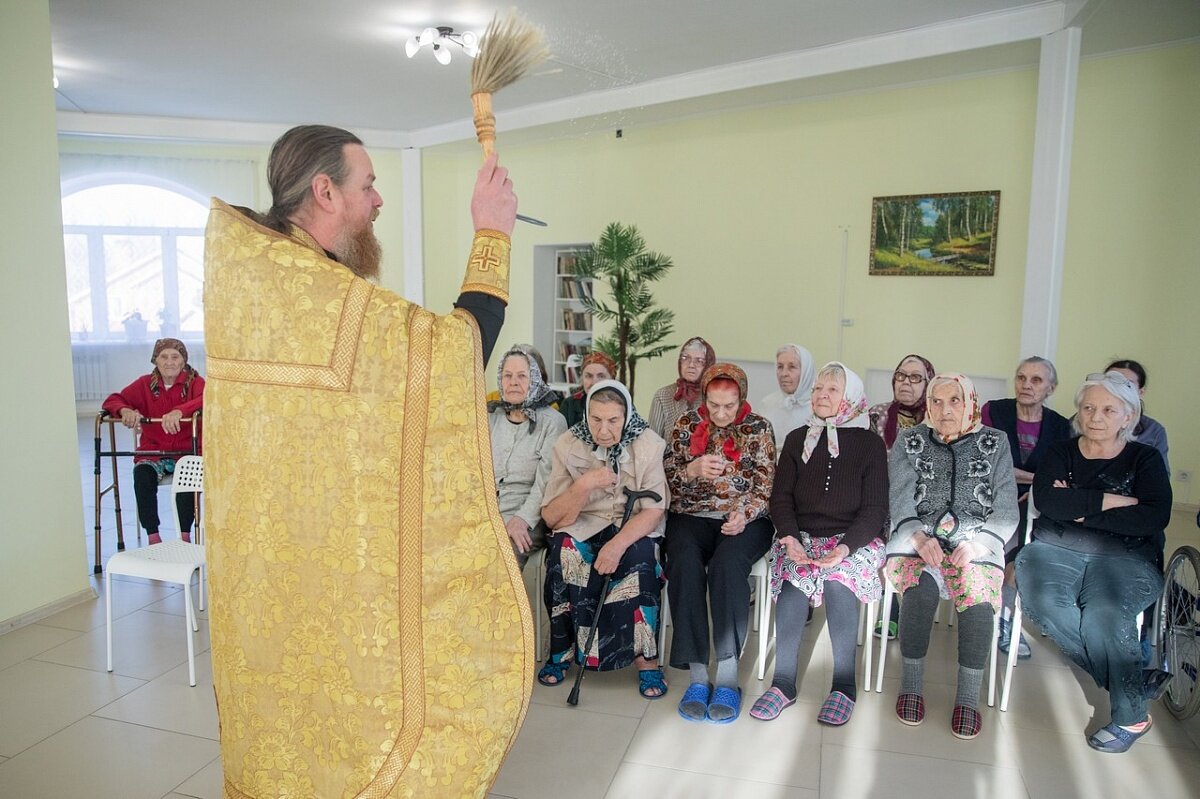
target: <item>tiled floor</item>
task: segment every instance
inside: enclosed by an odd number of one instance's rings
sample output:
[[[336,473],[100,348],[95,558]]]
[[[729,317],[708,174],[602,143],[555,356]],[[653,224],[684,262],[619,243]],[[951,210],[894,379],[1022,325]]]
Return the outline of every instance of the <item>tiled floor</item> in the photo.
[[[928,718],[919,729],[902,726],[892,712],[899,672],[899,647],[890,647],[883,695],[861,691],[853,720],[841,729],[822,728],[814,719],[829,682],[831,651],[818,613],[803,658],[807,664],[799,702],[774,722],[762,723],[745,716],[727,727],[690,724],[677,717],[674,707],[687,676],[674,671],[669,697],[653,703],[637,697],[633,673],[588,674],[578,708],[565,705],[566,688],[536,686],[526,723],[492,790],[495,797],[756,797],[980,797],[1100,797],[1152,795],[1165,798],[1200,796],[1200,716],[1182,724],[1156,706],[1154,729],[1125,756],[1100,755],[1087,748],[1082,734],[1107,722],[1107,699],[1085,676],[1068,666],[1046,639],[1031,633],[1034,659],[1018,668],[1009,710],[983,709],[984,733],[972,743],[953,738],[948,729],[956,654],[955,633],[936,625],[926,670]],[[221,774],[204,613],[197,639],[197,687],[188,687],[182,595],[178,588],[120,579],[114,591],[115,671],[105,673],[103,581],[94,581],[99,598],[0,637],[0,797],[7,799],[148,799],[221,796]],[[1193,515],[1175,514],[1168,551],[1182,543],[1200,544]],[[751,641],[740,674],[748,705],[766,685],[754,679]],[[90,427],[81,426],[85,504],[91,504]],[[105,558],[112,536],[108,517]],[[127,533],[136,523],[130,509]]]

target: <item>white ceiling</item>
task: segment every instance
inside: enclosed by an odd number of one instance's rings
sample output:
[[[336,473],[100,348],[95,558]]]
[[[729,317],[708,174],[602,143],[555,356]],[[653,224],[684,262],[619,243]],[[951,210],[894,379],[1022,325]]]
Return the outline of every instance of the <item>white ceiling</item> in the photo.
[[[543,28],[554,58],[533,75],[496,95],[501,131],[525,130],[528,135],[569,135],[590,129],[1037,64],[1038,38],[1073,22],[1082,26],[1084,55],[1200,38],[1200,0],[754,0],[738,3],[703,0],[525,0],[518,10]],[[140,0],[49,0],[60,125],[62,132],[266,142],[291,123],[320,121],[355,129],[371,144],[426,146],[470,137],[469,59],[457,52],[450,66],[440,66],[426,50],[410,61],[404,54],[404,40],[430,24],[482,31],[493,11],[508,4],[470,0]]]

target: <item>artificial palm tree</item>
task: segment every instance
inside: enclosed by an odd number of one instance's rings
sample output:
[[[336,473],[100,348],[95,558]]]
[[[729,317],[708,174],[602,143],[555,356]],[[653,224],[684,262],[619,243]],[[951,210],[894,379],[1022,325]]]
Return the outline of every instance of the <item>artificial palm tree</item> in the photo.
[[[610,223],[592,248],[577,258],[574,268],[575,276],[604,282],[608,287],[607,299],[599,299],[595,294],[582,300],[595,319],[613,323],[612,335],[597,338],[593,347],[611,356],[618,365],[618,379],[625,383],[632,395],[634,391],[636,362],[655,357],[673,349],[675,345],[660,343],[673,333],[673,311],[655,306],[649,284],[661,279],[673,265],[669,256],[647,250],[644,240],[635,226]]]

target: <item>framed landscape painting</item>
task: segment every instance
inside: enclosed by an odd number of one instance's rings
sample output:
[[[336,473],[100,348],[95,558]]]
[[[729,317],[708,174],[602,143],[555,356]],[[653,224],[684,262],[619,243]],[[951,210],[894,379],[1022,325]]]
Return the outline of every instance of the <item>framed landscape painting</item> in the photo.
[[[1000,198],[1000,191],[982,191],[937,194],[879,197],[873,199],[869,275],[994,276],[997,227]]]

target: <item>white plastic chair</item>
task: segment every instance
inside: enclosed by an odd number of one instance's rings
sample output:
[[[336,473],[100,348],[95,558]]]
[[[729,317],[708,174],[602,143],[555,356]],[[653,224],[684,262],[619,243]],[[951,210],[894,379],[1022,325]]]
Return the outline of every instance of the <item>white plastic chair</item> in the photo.
[[[205,550],[203,544],[203,520],[197,515],[192,543],[174,540],[116,553],[109,560],[105,570],[107,671],[113,672],[112,645],[112,610],[113,574],[124,575],[157,580],[179,584],[183,588],[189,671],[189,684],[194,687],[196,683],[194,657],[194,632],[200,630],[191,592],[192,574],[199,574],[199,609],[204,610],[204,584]],[[176,529],[179,529],[178,511],[174,501],[177,492],[202,492],[203,461],[201,456],[186,456],[177,461],[172,491],[172,505],[176,518]]]
[[[1015,599],[1011,627],[1009,647],[1005,669],[1005,673],[1001,697],[1000,708],[1002,712],[1007,710],[1015,666],[1018,659],[1019,642],[1022,631],[1022,607],[1019,592]],[[1032,531],[1035,519],[1040,515],[1035,506],[1033,495],[1032,486],[1030,486],[1026,522],[1023,538],[1024,543],[1028,544],[1031,539]]]
[[[993,614],[993,632],[989,655],[989,675],[988,706],[995,706],[996,692],[997,665],[996,648],[999,636],[999,614]],[[882,687],[886,662],[887,634],[887,625],[883,624],[880,630],[880,636],[879,663],[875,688],[876,692],[882,692]],[[896,589],[884,575],[884,594],[879,618],[888,620]],[[950,613],[952,618],[955,613],[952,607]]]

